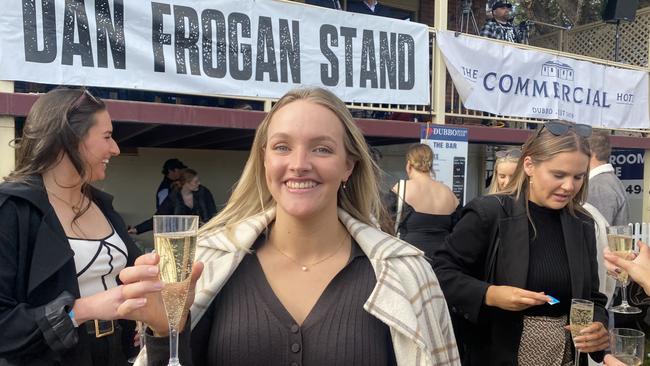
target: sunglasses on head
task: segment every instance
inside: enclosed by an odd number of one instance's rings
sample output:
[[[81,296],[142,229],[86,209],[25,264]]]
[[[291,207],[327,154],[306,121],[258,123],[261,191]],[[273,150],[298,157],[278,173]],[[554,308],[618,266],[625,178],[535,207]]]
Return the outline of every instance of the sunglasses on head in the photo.
[[[521,150],[517,149],[513,149],[509,150],[501,150],[496,152],[495,155],[496,158],[499,159],[509,158],[518,159],[522,156],[522,154]]]
[[[99,103],[97,99],[86,89],[82,89],[82,93],[77,97],[72,105],[71,110],[75,110],[79,108],[84,102],[86,99],[90,101],[95,104]]]
[[[586,138],[590,137],[592,134],[592,128],[590,125],[582,124],[577,124],[565,122],[555,121],[551,121],[544,123],[542,127],[539,132],[545,128],[552,134],[555,136],[563,136],[567,134],[569,130],[573,129],[575,133],[579,136]]]

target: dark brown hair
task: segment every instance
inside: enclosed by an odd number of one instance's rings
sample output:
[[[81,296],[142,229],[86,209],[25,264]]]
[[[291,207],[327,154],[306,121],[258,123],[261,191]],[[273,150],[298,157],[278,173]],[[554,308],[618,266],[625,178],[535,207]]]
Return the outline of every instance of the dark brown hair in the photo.
[[[59,163],[65,152],[82,179],[87,176],[86,165],[80,153],[80,145],[90,129],[95,123],[95,114],[105,109],[105,104],[99,99],[93,96],[84,88],[57,88],[39,97],[29,111],[23,131],[22,136],[15,141],[17,159],[15,169],[5,179],[6,181],[21,182],[29,183],[30,178],[36,175],[41,175]],[[89,198],[89,188],[87,182],[82,183],[82,193]],[[90,200],[76,215],[75,219],[83,214],[89,208]]]
[[[609,138],[609,134],[605,131],[598,131],[594,130],[592,134],[593,135],[589,138],[589,142],[592,153],[597,161],[609,162],[609,158],[611,154],[611,147]]]

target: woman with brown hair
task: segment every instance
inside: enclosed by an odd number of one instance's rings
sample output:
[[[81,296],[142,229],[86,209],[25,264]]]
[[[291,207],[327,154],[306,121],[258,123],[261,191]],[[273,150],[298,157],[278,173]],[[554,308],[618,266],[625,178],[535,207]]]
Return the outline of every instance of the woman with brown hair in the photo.
[[[418,143],[410,146],[406,154],[406,170],[409,180],[400,180],[392,189],[392,201],[389,205],[395,214],[395,224],[396,232],[400,238],[424,251],[428,258],[432,257],[435,250],[440,248],[446,236],[450,233],[457,218],[457,213],[459,209],[459,202],[451,189],[432,178],[433,150],[426,144]]]
[[[588,353],[596,360],[602,360],[604,349],[608,347],[606,297],[599,292],[597,253],[593,219],[581,208],[587,191],[590,150],[586,137],[591,134],[591,126],[552,121],[545,124],[525,143],[514,175],[502,194],[480,197],[469,203],[463,211],[462,217],[446,240],[443,248],[434,255],[434,267],[452,312],[469,323],[470,329],[461,333],[463,365],[565,365],[573,362],[573,341],[583,354]],[[594,322],[572,340],[566,328],[572,298],[594,301]],[[559,303],[552,305],[548,295],[558,298]]]
[[[379,194],[377,166],[372,160],[364,137],[343,102],[325,89],[298,89],[288,93],[277,102],[258,128],[247,163],[226,207],[199,231],[197,259],[204,262],[205,269],[197,284],[191,316],[180,335],[180,357],[182,365],[353,365],[358,366],[405,365],[458,365],[459,361],[445,302],[432,269],[419,250],[376,228],[384,214]],[[147,308],[136,311],[158,337],[147,337],[148,365],[166,365],[169,343],[166,318],[157,292],[148,294]],[[128,296],[135,300],[152,289],[157,279],[147,271],[156,268],[156,257],[142,256],[135,267],[124,269],[120,276],[125,282],[143,289]],[[195,281],[202,266],[197,262],[193,276]]]
[[[0,365],[126,365],[128,345],[133,342],[134,322],[118,321],[117,309],[122,303],[122,289],[116,278],[120,270],[133,263],[139,252],[126,232],[125,224],[112,207],[112,197],[94,188],[91,184],[104,179],[110,159],[121,152],[112,137],[111,119],[102,101],[92,96],[87,90],[58,88],[39,97],[28,114],[22,136],[17,143],[17,166],[0,186],[0,327],[2,331],[0,342]]]

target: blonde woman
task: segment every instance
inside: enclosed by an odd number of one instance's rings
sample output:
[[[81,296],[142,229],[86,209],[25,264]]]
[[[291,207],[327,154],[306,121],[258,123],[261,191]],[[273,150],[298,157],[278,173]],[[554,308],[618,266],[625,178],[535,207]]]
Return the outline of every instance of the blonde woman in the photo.
[[[459,201],[451,190],[445,185],[433,179],[432,174],[433,152],[428,145],[419,143],[410,146],[406,155],[406,170],[409,180],[398,182],[392,189],[393,206],[396,213],[396,230],[400,238],[424,251],[427,257],[431,258],[434,251],[440,247],[444,239],[450,232],[456,219],[456,213],[459,207]]]
[[[344,104],[330,92],[322,89],[300,89],[289,93],[279,100],[258,128],[243,174],[225,208],[200,231],[197,257],[206,267],[197,285],[190,316],[180,336],[180,357],[183,365],[352,365],[460,365],[445,301],[434,274],[421,251],[377,229],[373,223],[384,215],[379,196],[377,172],[363,137]],[[147,337],[148,365],[166,365],[168,345],[166,320],[155,286],[156,257],[142,256],[136,266],[122,271],[121,278],[127,285],[127,296],[135,302],[150,290],[145,311],[135,311],[153,330],[156,337]],[[195,264],[195,279],[203,266]],[[130,313],[128,305],[121,310]]]
[[[578,350],[598,361],[602,360],[602,351],[608,346],[606,296],[599,292],[597,252],[593,219],[581,208],[587,191],[590,151],[587,139],[591,132],[591,126],[554,121],[545,124],[524,144],[522,154],[512,179],[503,194],[482,196],[469,203],[465,208],[461,218],[445,242],[444,248],[434,254],[434,267],[453,313],[468,321],[471,330],[462,333],[463,365],[564,365],[573,363],[573,343],[566,329],[571,300],[575,298],[592,300],[594,304],[594,320],[575,340]],[[551,306],[549,295],[560,302]]]
[[[510,149],[508,150],[503,150],[495,152],[495,157],[496,159],[494,165],[492,178],[488,193],[491,194],[495,194],[504,191],[507,185],[511,179],[514,173],[521,154],[521,149]]]

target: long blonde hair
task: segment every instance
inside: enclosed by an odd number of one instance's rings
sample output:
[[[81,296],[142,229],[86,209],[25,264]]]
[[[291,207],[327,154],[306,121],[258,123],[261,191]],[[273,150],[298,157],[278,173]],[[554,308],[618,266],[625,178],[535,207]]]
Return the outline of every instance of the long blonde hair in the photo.
[[[339,188],[337,202],[338,206],[360,221],[373,226],[380,221],[384,230],[390,230],[385,209],[380,200],[379,179],[380,170],[372,158],[362,133],[344,103],[332,93],[322,88],[299,88],[286,93],[274,106],[257,128],[250,154],[242,173],[224,209],[201,228],[201,233],[222,227],[226,229],[228,235],[233,234],[228,229],[240,222],[254,215],[259,214],[276,205],[265,180],[264,153],[269,125],[276,112],[292,102],[303,100],[325,107],[335,114],[341,122],[344,128],[343,140],[347,156],[355,165],[344,189]]]
[[[501,193],[501,189],[499,189],[498,180],[498,170],[500,165],[504,163],[513,163],[517,164],[520,160],[519,153],[516,157],[511,154],[511,152],[516,150],[507,150],[504,157],[498,157],[495,161],[493,169],[493,173],[490,185],[488,190],[488,194],[494,194]]]
[[[529,199],[529,193],[530,179],[524,170],[524,159],[529,156],[534,164],[539,164],[552,159],[558,154],[566,152],[573,152],[578,151],[584,154],[588,157],[591,157],[591,153],[588,140],[576,134],[573,129],[569,129],[566,134],[560,136],[556,136],[542,126],[539,130],[528,139],[522,148],[522,154],[512,178],[502,193],[513,197],[516,199]],[[587,215],[589,214],[581,207],[586,200],[588,189],[588,168],[585,176],[583,185],[567,205],[570,213],[575,216],[575,210]],[[528,213],[528,204],[526,207]]]

